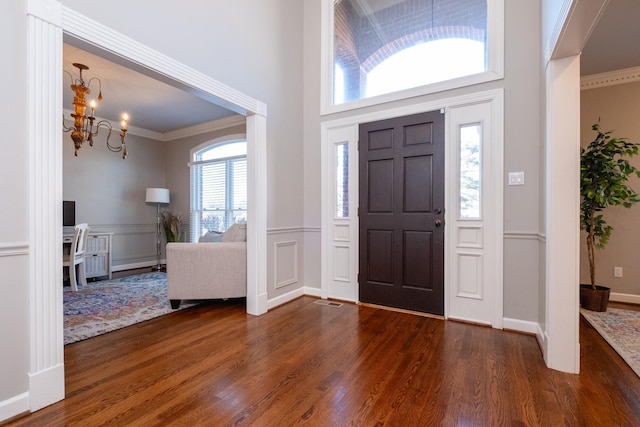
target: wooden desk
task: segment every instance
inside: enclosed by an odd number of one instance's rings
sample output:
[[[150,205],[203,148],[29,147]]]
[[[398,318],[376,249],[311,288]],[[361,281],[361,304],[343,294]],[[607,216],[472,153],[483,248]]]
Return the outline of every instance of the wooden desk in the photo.
[[[112,239],[113,233],[104,233],[100,232],[94,233],[89,232],[87,239],[85,254],[85,270],[87,279],[97,277],[101,277],[106,276],[112,280]],[[73,238],[73,234],[63,234],[63,245],[70,245]]]

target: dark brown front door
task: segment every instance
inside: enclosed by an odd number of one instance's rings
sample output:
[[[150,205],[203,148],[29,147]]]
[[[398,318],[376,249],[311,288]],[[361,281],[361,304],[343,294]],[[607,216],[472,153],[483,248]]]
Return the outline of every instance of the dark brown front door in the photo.
[[[444,115],[438,111],[363,124],[359,127],[359,192],[360,196],[359,237],[359,301],[364,302],[442,315],[444,311]]]

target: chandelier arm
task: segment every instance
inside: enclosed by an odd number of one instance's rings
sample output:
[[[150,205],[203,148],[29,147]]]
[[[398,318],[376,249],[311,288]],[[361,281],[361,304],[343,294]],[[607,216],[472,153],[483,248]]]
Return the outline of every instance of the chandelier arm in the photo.
[[[106,144],[109,150],[113,152],[118,152],[122,151],[125,145],[123,141],[120,146],[114,146],[110,144],[109,140],[113,130],[113,126],[110,121],[105,120],[101,120],[103,121],[98,122],[96,126],[96,132],[92,135],[97,136],[100,125],[108,129],[108,132],[106,140]]]
[[[68,75],[70,79],[70,83],[71,85],[74,84],[74,80],[72,75],[69,71],[65,70],[63,70],[63,74],[64,73]]]
[[[97,80],[98,82],[99,88],[99,92],[101,92],[101,81],[98,77],[94,77],[90,79],[86,85],[89,89],[92,82],[92,81]]]
[[[69,128],[65,123],[65,117],[63,112],[63,119],[62,123],[63,127],[63,132],[69,132],[73,130],[74,128],[73,126],[69,126]]]

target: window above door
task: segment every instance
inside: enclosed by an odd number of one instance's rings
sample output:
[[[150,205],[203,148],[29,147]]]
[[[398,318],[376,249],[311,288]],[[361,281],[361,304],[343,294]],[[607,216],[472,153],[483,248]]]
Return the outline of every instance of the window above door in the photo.
[[[347,110],[503,78],[503,64],[504,0],[323,0],[323,51],[322,100],[323,114]]]

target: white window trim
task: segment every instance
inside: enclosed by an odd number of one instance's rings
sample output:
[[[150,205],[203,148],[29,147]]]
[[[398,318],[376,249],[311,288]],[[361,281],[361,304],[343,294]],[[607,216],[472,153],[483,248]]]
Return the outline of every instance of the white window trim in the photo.
[[[481,321],[501,330],[503,326],[503,176],[504,137],[503,133],[504,95],[502,88],[449,98],[328,121],[321,124],[321,279],[321,297],[341,299],[355,302],[359,301],[357,276],[359,267],[357,202],[359,198],[358,191],[357,141],[359,124],[440,109],[460,109],[477,104],[489,104],[491,109],[490,130],[492,164],[486,177],[488,188],[484,195],[485,243],[491,249],[485,253],[486,261],[485,281],[493,286],[490,296],[491,313],[489,321]],[[335,218],[335,163],[333,156],[335,144],[349,143],[349,198],[350,212],[348,218]],[[455,174],[457,160],[448,148],[456,141],[448,129],[445,138],[446,153],[445,164],[445,224],[455,224],[457,215],[457,200],[450,195],[456,188]],[[456,259],[451,256],[451,243],[445,236],[445,318],[450,315],[451,271],[457,269]],[[345,273],[340,278],[335,275],[336,248],[347,250]],[[338,227],[347,231],[340,233],[341,239],[336,238]],[[446,229],[448,234],[454,232],[453,226]],[[455,318],[463,318],[459,312]],[[445,126],[450,125],[447,117]]]
[[[189,219],[190,217],[189,232],[189,241],[194,242],[193,229],[193,224],[190,223],[193,221],[193,211],[194,203],[193,196],[194,192],[192,187],[193,183],[191,166],[192,167],[193,165],[210,162],[208,161],[195,161],[194,156],[199,152],[207,148],[211,148],[216,145],[239,142],[246,142],[246,134],[234,134],[212,139],[202,143],[195,147],[191,148],[189,158],[191,159],[187,166],[191,169],[189,173],[190,179],[190,205],[189,203],[190,212]],[[246,158],[245,154],[244,158]]]
[[[486,72],[426,85],[419,87],[363,99],[352,101],[337,105],[333,105],[333,47],[334,0],[322,0],[321,23],[321,116],[366,107],[443,91],[498,80],[504,78],[504,0],[487,0],[488,61]]]

